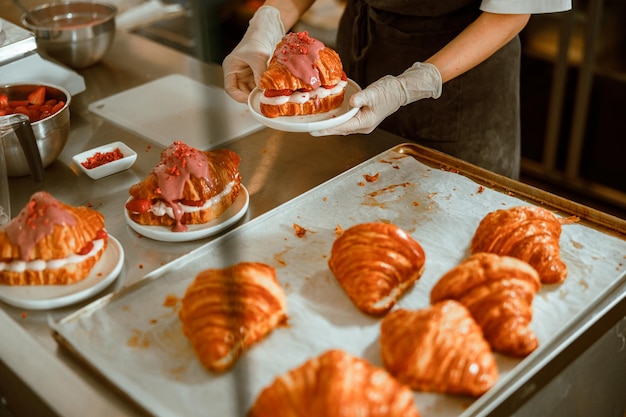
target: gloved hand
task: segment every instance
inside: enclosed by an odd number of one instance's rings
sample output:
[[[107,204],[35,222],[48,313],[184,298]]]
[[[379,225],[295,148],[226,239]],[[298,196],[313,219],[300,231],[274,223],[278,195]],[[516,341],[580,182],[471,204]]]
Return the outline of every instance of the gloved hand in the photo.
[[[333,128],[310,132],[314,136],[337,135],[346,135],[356,133],[370,133],[387,117],[398,110],[402,106],[426,98],[439,98],[442,90],[442,79],[438,70],[433,64],[417,62],[404,72],[396,77],[388,75],[383,77],[371,84],[363,90],[354,94],[350,99],[350,106],[361,108],[351,119],[340,125]]]
[[[250,21],[249,26],[240,42],[224,60],[222,64],[224,75],[224,87],[227,93],[234,99],[239,102],[245,103],[250,93],[258,83],[262,74],[267,68],[268,63],[274,51],[276,44],[280,42],[285,33],[284,27],[280,17],[280,13],[277,8],[269,6],[262,6],[255,13]]]

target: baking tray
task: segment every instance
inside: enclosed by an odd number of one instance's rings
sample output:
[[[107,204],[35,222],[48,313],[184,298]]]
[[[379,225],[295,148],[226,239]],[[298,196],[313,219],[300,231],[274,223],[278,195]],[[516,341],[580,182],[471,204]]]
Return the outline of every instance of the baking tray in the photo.
[[[624,298],[626,241],[624,221],[418,146],[406,144],[394,147],[150,273],[138,282],[100,299],[57,322],[50,322],[56,340],[109,380],[117,388],[151,414],[159,416],[243,416],[261,390],[277,376],[330,348],[341,348],[382,367],[378,340],[380,319],[369,317],[354,308],[326,265],[338,225],[344,229],[358,223],[373,221],[392,222],[407,231],[424,247],[427,262],[421,279],[397,302],[397,307],[415,309],[428,306],[430,289],[442,275],[469,255],[469,242],[480,220],[491,210],[527,204],[540,204],[554,211],[557,216],[577,216],[581,220],[564,225],[561,240],[562,259],[569,265],[569,276],[563,284],[543,287],[535,297],[533,327],[541,344],[538,349],[523,360],[495,354],[501,376],[497,384],[479,399],[430,393],[415,393],[415,401],[423,417],[486,415],[548,361],[560,349],[598,318],[592,313],[600,306]],[[243,355],[233,369],[219,376],[203,370],[182,333],[177,315],[180,299],[197,273],[206,268],[220,268],[242,261],[262,261],[275,267],[280,282],[288,295],[289,326],[278,328]],[[307,232],[299,238],[293,225],[303,227]]]

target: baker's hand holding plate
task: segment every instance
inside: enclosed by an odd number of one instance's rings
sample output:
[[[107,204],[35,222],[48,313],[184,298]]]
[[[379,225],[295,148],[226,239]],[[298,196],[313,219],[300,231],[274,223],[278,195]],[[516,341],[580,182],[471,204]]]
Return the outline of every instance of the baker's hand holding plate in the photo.
[[[417,62],[398,77],[388,75],[381,78],[373,83],[363,90],[352,95],[350,99],[350,106],[359,110],[351,119],[335,127],[311,132],[312,136],[339,135],[345,135],[357,133],[367,134],[372,132],[385,118],[397,111],[400,107],[425,98],[437,98],[441,95],[442,87],[442,79],[438,70],[433,64]]]
[[[280,19],[280,12],[276,7],[262,6],[257,11],[249,22],[249,26],[241,41],[235,48],[224,60],[222,65],[224,73],[224,87],[227,93],[238,102],[246,103],[251,92],[258,84],[262,74],[267,68],[268,61],[272,56],[276,45],[282,38],[285,32],[284,27]]]

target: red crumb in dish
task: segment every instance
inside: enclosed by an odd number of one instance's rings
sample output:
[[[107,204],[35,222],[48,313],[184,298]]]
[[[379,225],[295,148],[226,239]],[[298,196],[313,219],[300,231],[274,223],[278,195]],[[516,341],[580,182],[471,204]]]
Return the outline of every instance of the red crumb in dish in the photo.
[[[116,160],[122,159],[124,156],[118,147],[112,151],[108,152],[96,152],[93,156],[86,158],[88,159],[80,164],[87,169],[92,169]]]

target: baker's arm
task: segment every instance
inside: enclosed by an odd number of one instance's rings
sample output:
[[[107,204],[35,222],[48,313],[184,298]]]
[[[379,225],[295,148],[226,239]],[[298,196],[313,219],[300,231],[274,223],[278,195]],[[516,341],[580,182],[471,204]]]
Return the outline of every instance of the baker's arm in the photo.
[[[387,117],[398,110],[402,106],[426,98],[437,98],[441,95],[442,84],[473,68],[485,60],[508,42],[522,30],[530,18],[530,14],[498,14],[482,12],[476,20],[438,52],[424,62],[418,62],[398,76],[387,75],[376,81],[351,97],[350,106],[360,108],[353,118],[334,128],[312,132],[312,136],[337,135],[345,135],[355,133],[370,133]]]
[[[443,48],[425,62],[435,65],[441,74],[442,82],[444,83],[473,68],[488,58],[515,37],[526,26],[531,14],[499,14],[484,12],[463,31]]]

